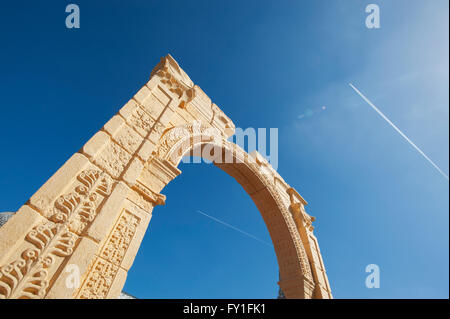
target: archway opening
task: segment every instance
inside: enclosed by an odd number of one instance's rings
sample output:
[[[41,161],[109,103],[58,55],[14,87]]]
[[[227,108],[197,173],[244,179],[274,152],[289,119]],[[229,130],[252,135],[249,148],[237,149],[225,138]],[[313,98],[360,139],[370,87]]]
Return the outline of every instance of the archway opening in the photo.
[[[124,290],[139,298],[276,298],[278,293],[278,264],[269,233],[258,209],[249,196],[243,191],[241,186],[226,172],[206,163],[193,163],[195,158],[190,157],[192,163],[181,163],[178,168],[183,172],[162,191],[167,197],[166,206],[154,208],[153,216],[134,263],[128,274]]]
[[[280,194],[274,184],[277,174],[273,174],[273,170],[267,162],[264,169],[255,161],[256,157],[250,155],[234,144],[223,139],[218,142],[211,135],[201,136],[186,135],[173,145],[168,145],[166,153],[160,153],[162,160],[168,161],[170,165],[178,166],[181,160],[185,155],[198,156],[211,161],[238,182],[253,201],[262,217],[269,233],[278,261],[280,278],[285,288],[287,283],[290,295],[294,298],[302,297],[306,294],[311,297],[313,286],[311,273],[304,249],[301,243],[287,207],[290,200],[286,189]],[[209,186],[214,185],[214,180],[208,179]],[[174,196],[187,197],[181,190],[181,195]],[[305,277],[308,281],[308,286],[305,286]]]

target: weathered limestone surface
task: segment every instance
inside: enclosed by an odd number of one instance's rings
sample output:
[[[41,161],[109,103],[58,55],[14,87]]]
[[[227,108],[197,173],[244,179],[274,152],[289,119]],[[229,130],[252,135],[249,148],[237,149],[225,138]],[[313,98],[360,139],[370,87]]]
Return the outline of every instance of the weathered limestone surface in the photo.
[[[113,117],[38,190],[0,230],[0,298],[115,298],[119,296],[151,218],[154,207],[165,203],[165,197],[161,192],[167,184],[182,173],[177,167],[182,157],[187,153],[199,154],[210,159],[220,168],[236,179],[253,200],[262,214],[274,244],[280,270],[280,286],[286,298],[332,298],[331,292],[317,240],[313,233],[313,218],[305,212],[306,201],[257,153],[249,154],[226,139],[234,133],[234,124],[186,74],[169,54],[153,70],[149,81]],[[78,284],[74,284],[73,277],[78,276]]]

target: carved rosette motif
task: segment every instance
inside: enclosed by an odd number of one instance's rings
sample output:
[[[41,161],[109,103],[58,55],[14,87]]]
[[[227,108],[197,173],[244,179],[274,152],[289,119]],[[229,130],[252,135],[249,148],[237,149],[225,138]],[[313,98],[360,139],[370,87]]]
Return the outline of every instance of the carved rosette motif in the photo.
[[[141,136],[145,137],[150,130],[151,130],[154,123],[154,122],[150,116],[141,106],[137,106],[134,113],[128,118],[128,120],[133,127],[141,134]]]
[[[118,271],[122,261],[135,234],[138,226],[140,222],[140,218],[125,210],[121,214],[116,224],[112,233],[108,239],[95,262],[78,294],[78,299],[99,299],[106,298],[112,283]]]
[[[82,171],[78,176],[79,185],[75,188],[74,192],[61,196],[54,204],[53,214],[49,220],[33,228],[25,237],[25,241],[31,244],[31,248],[25,249],[19,258],[7,265],[0,267],[0,299],[35,299],[44,297],[51,279],[49,269],[55,264],[57,257],[67,257],[72,255],[79,236],[94,219],[98,202],[97,195],[107,196],[111,190],[112,180],[103,173],[95,170]]]

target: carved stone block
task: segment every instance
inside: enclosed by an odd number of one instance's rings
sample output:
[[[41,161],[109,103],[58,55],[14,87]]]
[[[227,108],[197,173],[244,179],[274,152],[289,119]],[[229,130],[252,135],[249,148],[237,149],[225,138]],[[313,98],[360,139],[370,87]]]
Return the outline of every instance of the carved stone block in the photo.
[[[134,154],[136,151],[140,146],[143,141],[143,137],[141,136],[134,130],[129,126],[127,124],[123,124],[113,136],[113,140],[123,148],[131,154]]]
[[[114,178],[119,178],[128,164],[132,157],[133,156],[129,153],[122,147],[113,141],[109,140],[106,145],[101,151],[94,159],[94,163],[107,172]]]
[[[87,157],[79,153],[75,153],[37,192],[30,198],[29,203],[31,206],[36,208],[39,212],[45,216],[49,215],[49,210],[53,208],[53,202],[62,194],[71,187],[72,183],[76,180],[76,176],[84,169],[89,167],[91,165]]]

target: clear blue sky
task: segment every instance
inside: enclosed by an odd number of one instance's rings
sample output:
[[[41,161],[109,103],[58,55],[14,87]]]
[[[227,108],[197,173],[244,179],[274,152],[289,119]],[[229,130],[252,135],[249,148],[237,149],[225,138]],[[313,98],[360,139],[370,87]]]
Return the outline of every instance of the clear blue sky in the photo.
[[[448,20],[448,1],[317,0],[299,1],[75,1],[81,8],[81,29],[71,30],[65,28],[67,1],[11,1],[0,4],[0,102],[1,112],[0,139],[0,211],[15,211],[145,83],[153,67],[164,54],[171,53],[190,76],[239,127],[279,127],[279,172],[309,203],[308,212],[317,218],[315,227],[335,298],[386,298],[449,297],[449,183],[348,86],[350,81],[370,99],[447,174],[449,169]],[[232,178],[212,165],[181,164],[183,173],[162,192],[168,197],[166,207],[157,207],[125,287],[126,291],[140,298],[272,298],[277,294],[278,268],[274,251],[269,247],[196,213],[200,210],[267,241],[271,241],[262,219],[252,201]],[[365,6],[376,2],[381,8],[381,29],[370,30],[365,27]],[[365,266],[372,263],[380,265],[382,287],[373,290],[365,287]]]

